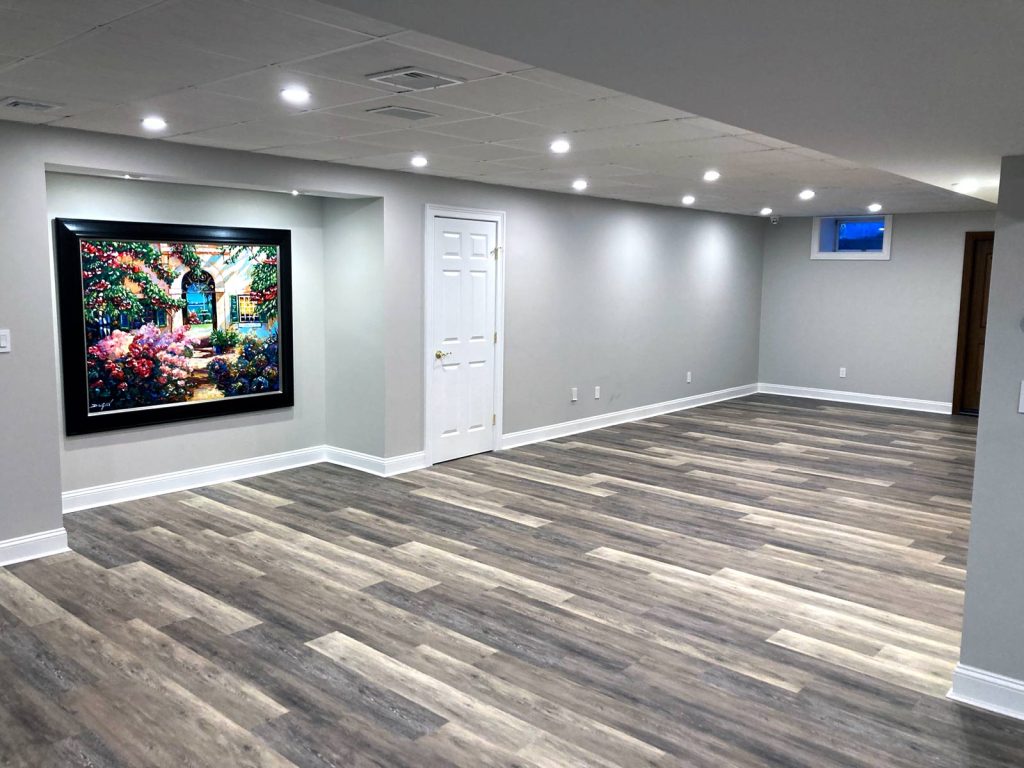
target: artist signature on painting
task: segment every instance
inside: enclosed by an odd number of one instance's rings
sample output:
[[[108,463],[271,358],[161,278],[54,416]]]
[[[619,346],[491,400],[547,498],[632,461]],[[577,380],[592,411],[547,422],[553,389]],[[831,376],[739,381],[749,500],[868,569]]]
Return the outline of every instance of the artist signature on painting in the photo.
[[[109,409],[114,405],[111,403],[100,403],[96,404],[90,404],[90,411],[97,411],[101,412]]]

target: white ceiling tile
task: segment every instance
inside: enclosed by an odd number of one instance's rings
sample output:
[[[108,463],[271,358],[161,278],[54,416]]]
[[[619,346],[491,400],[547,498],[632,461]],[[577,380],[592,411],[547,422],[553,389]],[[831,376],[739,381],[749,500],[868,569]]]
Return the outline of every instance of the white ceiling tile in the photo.
[[[130,71],[108,71],[97,77],[95,72],[85,68],[37,59],[28,59],[0,73],[0,91],[6,91],[8,95],[30,97],[49,102],[64,104],[82,100],[114,104],[128,100],[147,97],[175,89],[153,86],[146,77],[141,77]]]
[[[470,160],[485,161],[530,157],[535,155],[524,151],[512,148],[496,143],[479,143],[477,144],[461,145],[435,150],[434,152],[441,155],[465,158]]]
[[[752,133],[743,133],[740,137],[752,142],[776,149],[787,149],[796,146],[791,143],[763,135]]]
[[[746,129],[740,128],[703,117],[694,117],[692,120],[694,124],[703,128],[715,135],[736,135],[750,133]]]
[[[491,142],[539,136],[553,137],[553,131],[543,126],[497,117],[484,117],[439,125],[432,127],[431,132],[460,138],[468,140]]]
[[[484,80],[479,80],[455,86],[441,88],[419,95],[423,99],[493,114],[499,114],[526,110],[549,104],[581,99],[572,93],[522,79],[512,75],[502,75]]]
[[[92,28],[93,24],[61,15],[54,17],[0,8],[0,54],[17,57],[34,55],[87,31]]]
[[[43,123],[58,120],[66,116],[87,112],[103,107],[110,107],[110,102],[84,98],[80,92],[73,95],[62,90],[58,91],[53,88],[44,88],[29,84],[25,81],[14,83],[6,81],[4,73],[0,73],[0,102],[12,98],[17,98],[52,104],[57,108],[43,112],[33,112],[29,110],[18,110],[0,107],[0,120],[15,120],[23,122]]]
[[[640,175],[644,172],[638,169],[609,162],[589,161],[571,155],[557,155],[549,153],[543,155],[532,155],[527,157],[495,160],[493,165],[513,169],[563,173],[577,176],[606,178],[614,176],[619,177]]]
[[[428,152],[432,150],[449,148],[467,143],[465,139],[448,136],[444,136],[423,131],[408,129],[409,130],[390,131],[361,136],[360,140],[387,148],[408,152]]]
[[[482,113],[442,104],[424,101],[408,94],[392,94],[380,98],[331,109],[332,113],[371,121],[390,129],[413,128],[422,129],[440,124],[481,117]],[[389,106],[402,107],[431,113],[437,116],[413,120],[371,112]]]
[[[297,131],[312,134],[325,138],[343,138],[368,134],[380,131],[380,126],[370,122],[324,112],[304,112],[297,114],[266,120],[260,123],[265,126]]]
[[[252,102],[199,91],[192,88],[165,96],[113,107],[103,107],[60,120],[55,125],[85,130],[152,137],[141,126],[141,120],[148,115],[159,115],[168,122],[167,136],[193,132],[255,119],[260,116],[261,108]]]
[[[359,166],[390,170],[400,170],[413,172],[414,170],[410,164],[410,154],[406,152],[396,152],[390,153],[352,158],[345,161],[346,163]],[[415,169],[415,173],[424,173],[423,169]]]
[[[72,4],[66,0],[0,0],[0,8],[28,13],[44,17],[51,23],[56,20],[69,20],[91,26],[104,24],[148,6],[154,5],[164,0],[78,0]]]
[[[616,105],[606,100],[593,100],[591,101],[577,101],[561,104],[557,104],[507,115],[515,119],[542,125],[561,132],[570,132],[608,128],[654,122],[655,118],[648,114]]]
[[[573,145],[573,151],[624,148],[639,145],[674,141],[678,142],[706,138],[712,135],[708,130],[694,124],[692,119],[664,120],[636,125],[592,130],[571,133],[569,137]],[[546,151],[547,143],[542,140],[532,139],[504,141],[507,145],[538,152]]]
[[[697,117],[691,113],[687,112],[634,96],[622,94],[608,96],[604,101],[613,105],[647,114],[656,119],[675,119]]]
[[[376,37],[380,37],[402,31],[401,27],[382,21],[351,12],[316,0],[244,0],[249,4],[261,8],[284,12],[307,19],[344,28]]]
[[[610,89],[546,70],[540,69],[531,69],[515,73],[517,77],[570,92],[582,98],[589,99],[617,96],[617,92]]]
[[[44,54],[40,60],[62,65],[91,74],[92,80],[115,76],[137,81],[140,90],[147,96],[231,76],[250,69],[253,65],[240,59],[198,50],[184,51],[170,40],[148,41],[141,47],[138,39],[104,27],[78,37]]]
[[[234,77],[213,82],[200,86],[202,90],[258,101],[271,106],[277,112],[292,112],[337,107],[379,98],[382,94],[380,90],[361,85],[347,83],[298,72],[286,68],[268,67]],[[311,101],[301,106],[291,106],[282,101],[280,94],[283,89],[294,86],[305,87],[311,92]]]
[[[261,154],[268,154],[305,159],[327,161],[335,161],[367,156],[380,155],[382,147],[363,143],[356,140],[342,139],[332,139],[325,141],[317,141],[313,143],[273,147],[263,150],[256,150]]]
[[[0,0],[0,98],[14,96],[61,105],[46,113],[0,109],[0,118],[140,136],[140,116],[155,111],[170,122],[167,140],[566,193],[573,178],[583,176],[592,181],[586,195],[680,207],[682,193],[696,194],[698,208],[754,215],[765,204],[784,216],[860,212],[871,198],[883,201],[887,211],[977,209],[977,201],[682,111],[516,62],[356,15],[315,0]],[[412,65],[472,82],[407,95],[368,83],[365,75]],[[437,115],[417,122],[366,113],[367,109],[391,105],[421,109]],[[279,91],[292,84],[310,88],[312,103],[298,107],[282,102]],[[558,133],[568,135],[574,147],[566,156],[551,155],[547,145]],[[419,172],[408,161],[417,151],[426,153],[431,163]],[[708,166],[720,169],[723,179],[710,185],[701,179]],[[812,202],[798,201],[797,192],[811,185],[819,194]],[[300,61],[278,66],[263,66],[290,56]]]
[[[412,49],[422,51],[501,73],[507,73],[530,69],[530,65],[508,58],[485,52],[418,32],[409,30],[388,37],[390,42]]]
[[[304,133],[274,126],[255,123],[245,123],[175,136],[168,139],[170,141],[208,146],[217,146],[235,149],[255,150],[278,146],[292,145],[322,141],[322,136]]]
[[[763,145],[755,144],[742,138],[731,136],[716,137],[672,143],[672,151],[683,157],[704,157],[744,153],[762,152],[767,150]]]
[[[436,74],[447,75],[464,81],[494,76],[493,71],[420,51],[416,51],[381,40],[350,49],[312,58],[291,64],[291,69],[334,79],[363,84],[372,85],[365,76],[407,67],[417,67]]]
[[[239,0],[175,0],[146,10],[114,23],[111,28],[134,39],[159,40],[176,45],[181,56],[182,49],[196,49],[231,56],[261,65],[273,64],[335,50],[373,39],[364,34],[312,21],[266,8],[257,13],[245,12],[253,7]]]

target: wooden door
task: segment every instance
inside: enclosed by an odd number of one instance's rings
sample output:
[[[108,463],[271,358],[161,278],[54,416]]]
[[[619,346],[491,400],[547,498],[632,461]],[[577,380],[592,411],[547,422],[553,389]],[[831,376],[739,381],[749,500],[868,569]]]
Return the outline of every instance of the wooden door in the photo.
[[[495,416],[496,270],[497,222],[438,217],[434,219],[432,324],[436,337],[428,340],[428,353],[432,368],[432,377],[428,443],[432,463],[493,450]]]
[[[975,415],[979,413],[990,281],[994,236],[993,232],[969,232],[966,236],[956,374],[954,386],[953,413]]]

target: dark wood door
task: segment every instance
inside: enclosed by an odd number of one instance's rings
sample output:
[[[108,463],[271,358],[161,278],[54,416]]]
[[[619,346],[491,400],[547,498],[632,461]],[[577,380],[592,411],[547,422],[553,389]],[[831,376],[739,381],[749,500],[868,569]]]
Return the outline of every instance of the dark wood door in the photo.
[[[977,415],[979,410],[984,355],[989,292],[994,236],[993,232],[973,232],[967,234],[965,250],[956,379],[954,389],[954,413]]]

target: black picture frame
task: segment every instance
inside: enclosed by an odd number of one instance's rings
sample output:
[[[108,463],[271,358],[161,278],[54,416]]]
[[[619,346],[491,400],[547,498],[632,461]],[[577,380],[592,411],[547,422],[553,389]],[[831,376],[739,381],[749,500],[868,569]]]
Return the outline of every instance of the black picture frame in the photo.
[[[60,354],[62,374],[65,433],[71,436],[294,407],[293,325],[292,320],[291,234],[289,230],[181,225],[171,224],[55,218],[53,222],[55,244]],[[279,391],[255,393],[217,399],[179,402],[90,413],[86,308],[86,292],[83,279],[82,240],[132,242],[277,246],[278,250],[278,271],[276,328],[279,366]]]

